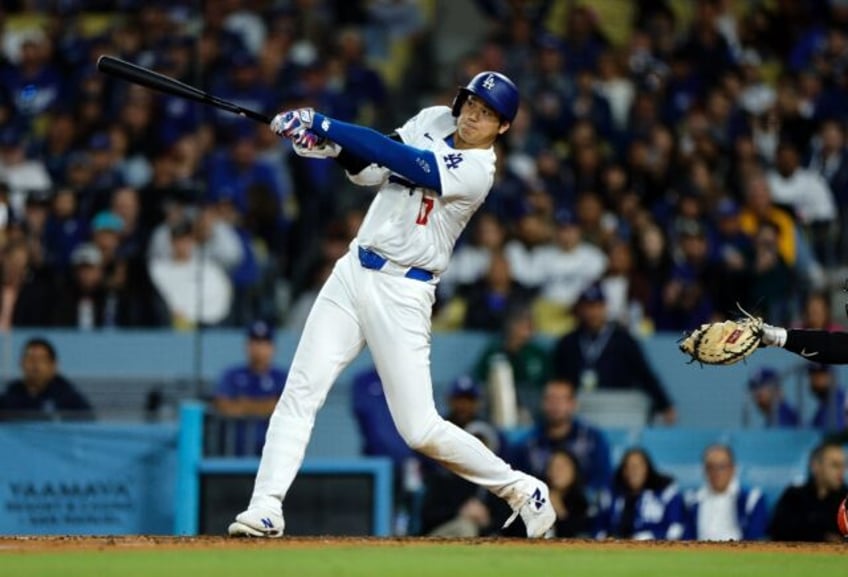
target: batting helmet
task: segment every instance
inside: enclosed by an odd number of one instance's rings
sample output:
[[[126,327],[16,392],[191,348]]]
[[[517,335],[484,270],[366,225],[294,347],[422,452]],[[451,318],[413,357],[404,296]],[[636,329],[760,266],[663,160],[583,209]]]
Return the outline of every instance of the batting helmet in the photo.
[[[459,116],[461,107],[469,94],[473,94],[481,99],[499,114],[503,120],[512,122],[517,112],[520,98],[517,87],[509,78],[499,72],[488,71],[477,74],[465,87],[459,88],[452,105],[452,116]]]

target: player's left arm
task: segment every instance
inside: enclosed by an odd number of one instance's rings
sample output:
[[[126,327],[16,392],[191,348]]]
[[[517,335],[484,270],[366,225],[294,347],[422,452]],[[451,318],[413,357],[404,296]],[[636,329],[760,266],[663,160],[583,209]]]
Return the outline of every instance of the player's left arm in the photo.
[[[271,130],[282,136],[296,138],[307,131],[336,143],[352,155],[364,161],[381,165],[400,175],[416,185],[433,190],[441,195],[442,187],[440,175],[433,152],[398,142],[372,129],[332,119],[306,109],[300,109],[279,114],[271,123]]]
[[[787,339],[784,348],[801,356],[810,361],[825,364],[848,364],[848,333],[842,332],[830,332],[822,330],[800,330],[792,329],[787,331]]]

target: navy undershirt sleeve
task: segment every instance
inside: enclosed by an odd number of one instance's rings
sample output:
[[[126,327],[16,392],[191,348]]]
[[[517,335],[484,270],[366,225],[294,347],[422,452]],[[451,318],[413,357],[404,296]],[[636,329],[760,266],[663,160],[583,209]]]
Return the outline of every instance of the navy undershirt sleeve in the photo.
[[[432,151],[421,149],[397,142],[372,129],[331,119],[319,113],[315,113],[311,130],[321,136],[328,138],[361,159],[383,166],[404,177],[416,185],[441,192],[441,183],[435,156]]]
[[[824,364],[848,364],[848,333],[842,332],[831,332],[820,330],[804,330],[790,329],[787,333],[787,340],[784,346],[785,349],[802,356],[809,361]]]

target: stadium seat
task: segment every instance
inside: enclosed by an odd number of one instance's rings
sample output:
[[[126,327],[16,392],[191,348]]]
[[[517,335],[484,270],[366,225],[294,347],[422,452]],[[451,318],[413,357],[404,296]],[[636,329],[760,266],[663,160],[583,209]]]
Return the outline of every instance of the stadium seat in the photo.
[[[805,479],[807,472],[807,463],[811,451],[820,440],[821,436],[819,431],[810,429],[760,429],[735,431],[731,436],[731,445],[735,453],[739,478],[743,483],[761,488],[768,499],[769,506],[773,506],[784,489],[791,484],[801,482]]]
[[[702,484],[703,478],[701,459],[703,451],[708,445],[719,442],[726,442],[730,439],[726,431],[711,429],[688,429],[678,428],[648,428],[643,431],[640,440],[640,444],[649,454],[658,470],[674,477],[681,488],[685,490],[698,487]]]

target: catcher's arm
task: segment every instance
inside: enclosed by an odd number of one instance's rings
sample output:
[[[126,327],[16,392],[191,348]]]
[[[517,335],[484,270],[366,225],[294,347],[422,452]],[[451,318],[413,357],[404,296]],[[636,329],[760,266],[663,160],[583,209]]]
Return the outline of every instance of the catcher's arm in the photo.
[[[802,330],[792,329],[788,330],[777,327],[770,327],[766,324],[767,328],[763,338],[763,343],[767,345],[781,346],[787,350],[796,354],[810,361],[823,364],[848,364],[848,332],[830,332],[822,330]],[[770,333],[774,334],[774,338],[770,338]]]

